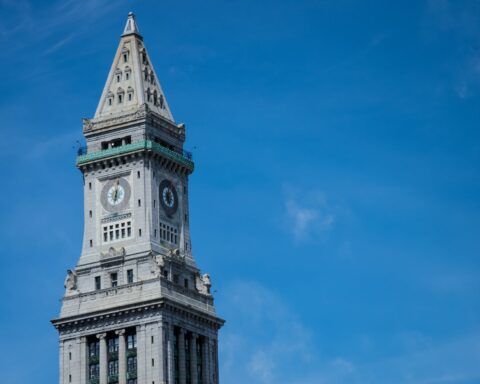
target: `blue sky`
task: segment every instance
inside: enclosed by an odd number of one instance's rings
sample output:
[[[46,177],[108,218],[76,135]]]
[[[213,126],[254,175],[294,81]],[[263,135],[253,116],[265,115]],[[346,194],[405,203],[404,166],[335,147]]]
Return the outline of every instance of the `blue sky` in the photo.
[[[0,114],[2,183],[0,205],[1,280],[0,361],[3,382],[49,384],[57,381],[57,335],[49,320],[58,314],[66,269],[75,265],[80,253],[83,219],[81,173],[74,167],[76,141],[82,141],[81,117],[93,117],[128,11],[134,11],[148,49],[175,118],[187,124],[187,148],[193,151],[197,169],[191,178],[191,213],[194,254],[202,270],[212,275],[219,315],[228,320],[221,332],[221,378],[223,383],[303,383],[308,384],[379,383],[466,384],[480,382],[480,131],[480,4],[476,1],[316,1],[284,0],[124,1],[82,0],[50,1],[0,0]]]

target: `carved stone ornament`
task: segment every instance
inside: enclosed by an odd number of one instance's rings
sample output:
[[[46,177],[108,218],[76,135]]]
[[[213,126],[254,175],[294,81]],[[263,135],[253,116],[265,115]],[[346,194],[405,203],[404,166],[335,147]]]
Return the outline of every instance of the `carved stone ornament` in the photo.
[[[201,281],[203,286],[201,290],[202,293],[206,294],[210,294],[211,285],[211,280],[209,274],[205,274],[201,277]]]
[[[67,274],[65,278],[64,285],[65,289],[66,287],[67,292],[76,290],[77,288],[77,276],[75,272],[69,269],[68,271],[67,269]]]
[[[104,258],[119,257],[123,257],[126,255],[126,251],[124,247],[118,248],[110,247],[108,251],[106,252],[101,252],[101,257]]]
[[[151,274],[155,277],[159,277],[161,272],[161,269],[164,265],[162,256],[153,254],[153,252],[150,252],[150,270]]]

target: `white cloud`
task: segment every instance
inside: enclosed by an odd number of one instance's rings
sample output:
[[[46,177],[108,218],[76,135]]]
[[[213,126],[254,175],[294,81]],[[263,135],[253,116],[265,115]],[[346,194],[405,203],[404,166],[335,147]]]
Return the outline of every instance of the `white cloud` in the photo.
[[[324,195],[321,191],[314,190],[307,193],[302,193],[291,188],[286,188],[284,203],[285,207],[285,219],[284,221],[285,227],[293,236],[296,241],[306,241],[318,236],[320,233],[331,229],[334,223],[334,217],[327,205]]]
[[[228,305],[219,309],[228,321],[220,336],[221,381],[226,384],[248,383],[253,384],[348,384],[405,384],[468,384],[480,382],[480,330],[448,339],[433,339],[417,331],[402,331],[385,337],[370,345],[368,352],[364,349],[358,348],[358,344],[364,343],[363,338],[352,338],[350,347],[346,348],[342,356],[326,354],[315,341],[317,339],[298,317],[294,309],[265,287],[256,282],[236,282],[223,290],[223,297],[217,298]],[[384,345],[397,345],[397,352],[384,357],[380,357]],[[317,332],[322,333],[322,325],[318,324]],[[361,354],[354,354],[355,350],[362,350]]]

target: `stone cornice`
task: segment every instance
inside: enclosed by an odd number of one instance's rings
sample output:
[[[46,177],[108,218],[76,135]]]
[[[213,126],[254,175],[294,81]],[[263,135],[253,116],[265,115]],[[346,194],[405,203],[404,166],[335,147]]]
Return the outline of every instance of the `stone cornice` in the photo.
[[[185,124],[179,124],[177,125],[158,114],[150,110],[147,104],[142,104],[138,109],[129,113],[124,113],[119,115],[115,115],[107,117],[90,119],[86,118],[83,119],[83,132],[86,138],[87,137],[98,133],[125,127],[132,124],[145,123],[153,127],[166,131],[183,142],[185,139]]]
[[[50,321],[61,334],[67,334],[89,330],[93,334],[103,329],[107,326],[114,326],[121,329],[126,323],[133,323],[137,324],[139,320],[146,319],[156,316],[163,315],[174,315],[178,318],[178,314],[184,319],[188,319],[201,324],[206,325],[216,330],[220,329],[226,321],[216,316],[199,311],[188,305],[184,305],[167,298],[162,298],[147,302],[116,308],[112,310],[95,312],[83,315],[54,319]]]

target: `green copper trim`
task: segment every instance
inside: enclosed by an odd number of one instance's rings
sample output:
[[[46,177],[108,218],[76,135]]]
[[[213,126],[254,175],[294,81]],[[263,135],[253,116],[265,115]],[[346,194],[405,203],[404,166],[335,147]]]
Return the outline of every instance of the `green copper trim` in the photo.
[[[178,153],[150,140],[146,140],[122,146],[85,154],[78,156],[76,163],[78,166],[91,161],[102,159],[113,156],[141,150],[150,150],[163,155],[185,166],[191,171],[193,171],[194,163],[182,154]]]

